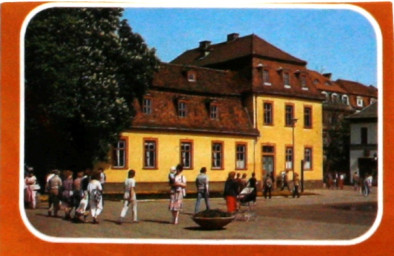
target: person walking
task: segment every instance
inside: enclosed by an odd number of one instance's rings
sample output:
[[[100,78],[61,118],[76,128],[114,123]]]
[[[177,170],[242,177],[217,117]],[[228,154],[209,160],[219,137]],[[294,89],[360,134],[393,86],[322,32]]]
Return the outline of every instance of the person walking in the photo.
[[[228,175],[228,177],[225,183],[224,190],[224,195],[226,202],[227,208],[227,212],[232,213],[234,213],[237,209],[237,203],[238,187],[239,187],[238,183],[235,178],[236,173],[232,170]]]
[[[176,173],[174,178],[174,182],[171,186],[171,193],[170,204],[169,208],[172,213],[172,224],[178,224],[179,222],[179,213],[182,208],[183,202],[183,198],[186,194],[186,179],[184,175],[182,173],[183,169],[182,165],[178,164],[176,168]]]
[[[62,198],[62,206],[64,206],[65,215],[65,219],[67,220],[71,219],[70,215],[73,207],[73,192],[74,194],[73,187],[73,182],[74,184],[73,177],[73,173],[71,170],[68,170],[64,171],[64,176],[65,178],[63,182],[63,186],[61,198]]]
[[[292,195],[294,199],[297,196],[298,199],[300,196],[299,189],[300,181],[298,173],[294,173],[294,177],[293,182],[294,182],[293,193]]]
[[[80,204],[81,200],[82,199],[84,194],[82,188],[82,184],[83,171],[79,171],[77,174],[76,178],[74,179],[73,186],[73,206],[75,209],[74,216],[74,220],[76,220],[78,219],[78,215],[77,208]]]
[[[263,195],[266,200],[268,196],[269,199],[271,199],[272,195],[272,188],[273,182],[270,174],[267,174],[264,180],[263,189],[264,187]]]
[[[281,191],[283,191],[286,186],[290,193],[290,188],[288,182],[288,175],[287,177],[288,171],[282,171],[281,176]]]
[[[353,187],[354,191],[359,191],[360,189],[360,177],[357,172],[356,170],[353,174]]]
[[[200,174],[197,177],[195,181],[197,190],[197,198],[195,206],[195,213],[198,213],[199,211],[201,199],[204,198],[204,199],[207,211],[208,210],[210,209],[209,200],[209,179],[206,173],[206,167],[202,167],[200,170]]]
[[[98,217],[101,213],[103,209],[103,208],[102,187],[100,181],[100,173],[98,172],[94,172],[92,176],[92,178],[88,185],[87,191],[88,191],[89,196],[89,200],[91,215],[93,219],[94,224],[99,224]]]
[[[252,177],[248,180],[247,186],[251,188],[253,188],[253,190],[251,194],[251,201],[254,203],[252,204],[256,204],[257,190],[257,185],[258,183],[256,178],[255,177],[255,173],[252,173]]]
[[[129,170],[128,174],[128,178],[126,179],[124,184],[125,186],[124,199],[124,203],[120,216],[119,220],[119,224],[122,224],[126,215],[130,205],[132,206],[132,212],[133,222],[136,223],[138,222],[137,215],[137,201],[136,194],[135,190],[136,182],[134,178],[136,173],[135,170]]]
[[[91,170],[92,169],[89,168],[85,169],[84,174],[80,181],[81,190],[82,190],[80,203],[79,204],[77,209],[76,210],[76,217],[81,221],[86,222],[87,217],[89,213],[90,207],[90,202],[89,197],[88,186],[91,180]]]
[[[48,216],[52,216],[52,214],[56,217],[58,216],[58,212],[60,208],[60,204],[59,193],[60,189],[62,186],[62,181],[60,177],[59,178],[60,171],[56,169],[56,170],[53,171],[53,176],[49,179],[48,183],[49,199],[49,203]]]
[[[367,174],[365,179],[364,180],[364,196],[368,196],[372,191],[372,187],[373,179],[372,174]]]
[[[35,209],[36,208],[36,204],[37,190],[39,190],[39,186],[37,183],[37,179],[35,175],[34,176],[34,171],[32,167],[30,167],[29,166],[27,175],[25,178],[25,200],[28,204],[31,209]]]

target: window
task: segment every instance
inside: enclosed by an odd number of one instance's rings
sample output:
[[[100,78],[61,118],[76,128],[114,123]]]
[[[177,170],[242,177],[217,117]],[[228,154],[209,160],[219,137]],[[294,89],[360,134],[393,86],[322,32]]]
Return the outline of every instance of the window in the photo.
[[[247,155],[246,148],[247,150],[246,144],[242,143],[237,143],[236,146],[236,169],[246,169]]]
[[[157,140],[153,139],[145,139],[144,142],[144,168],[151,169],[156,169],[157,167]]]
[[[305,75],[301,75],[300,78],[300,84],[303,90],[304,88],[304,90],[309,88],[307,86],[306,83],[306,76]]]
[[[219,119],[218,118],[218,105],[216,104],[211,103],[210,106],[210,119],[215,120]]]
[[[285,158],[285,164],[286,166],[284,167],[288,170],[292,170],[293,168],[293,147],[286,147]]]
[[[212,145],[212,168],[215,169],[222,169],[223,167],[223,143],[221,142],[213,142]]]
[[[324,91],[322,93],[325,97],[325,101],[323,102],[329,102],[329,93],[328,93]]]
[[[187,112],[185,111],[187,111],[186,106],[186,102],[182,101],[181,101],[179,102],[178,103],[178,116],[182,118],[186,117]]]
[[[309,107],[304,107],[304,128],[311,128],[312,126],[312,108],[308,106]]]
[[[192,156],[193,151],[192,142],[188,142],[182,141],[181,144],[180,149],[181,147],[180,153],[181,161],[180,161],[185,169],[191,169],[192,167],[193,154]]]
[[[363,97],[359,96],[357,98],[357,106],[359,107],[363,107],[364,103],[363,105]]]
[[[187,78],[189,82],[195,82],[196,80],[196,72],[194,71],[188,71],[187,74]]]
[[[264,114],[263,119],[264,125],[272,125],[273,123],[273,107],[272,103],[268,102],[264,102],[263,106],[264,110]]]
[[[304,150],[304,170],[311,170],[312,168],[312,148],[308,147],[307,146]]]
[[[364,127],[362,127],[360,132],[361,136],[361,144],[364,145],[368,144],[368,128]]]
[[[283,75],[283,80],[285,88],[289,88],[291,87],[290,82],[290,74],[288,72],[284,72]]]
[[[332,102],[334,103],[338,103],[339,101],[339,99],[338,94],[334,93],[333,93],[331,97],[332,97]]]
[[[122,139],[121,139],[114,145],[113,150],[113,167],[116,168],[127,168],[126,163],[126,140]]]
[[[347,95],[343,95],[342,98],[342,103],[346,105],[349,105],[349,97]]]
[[[143,113],[146,114],[151,114],[152,112],[152,102],[150,98],[144,98],[143,101]]]
[[[263,81],[264,85],[271,85],[269,73],[269,70],[265,69],[263,71]]]
[[[288,126],[293,126],[294,113],[293,109],[293,105],[286,105],[285,108],[285,125]]]

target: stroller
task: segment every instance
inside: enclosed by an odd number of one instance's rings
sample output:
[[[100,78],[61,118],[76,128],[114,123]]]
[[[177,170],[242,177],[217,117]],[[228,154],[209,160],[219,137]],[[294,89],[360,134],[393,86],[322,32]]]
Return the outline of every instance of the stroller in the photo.
[[[240,206],[246,206],[246,205],[250,207],[250,203],[254,198],[254,188],[250,187],[246,187],[239,193],[238,197],[239,203],[240,201]]]
[[[239,207],[238,212],[236,216],[236,220],[241,221],[247,221],[255,219],[255,214],[252,210],[252,206],[251,201],[253,201],[255,197],[255,193],[254,188],[250,187],[245,187],[239,194],[237,198],[238,200]],[[245,206],[249,207],[245,210],[241,210],[242,206]]]

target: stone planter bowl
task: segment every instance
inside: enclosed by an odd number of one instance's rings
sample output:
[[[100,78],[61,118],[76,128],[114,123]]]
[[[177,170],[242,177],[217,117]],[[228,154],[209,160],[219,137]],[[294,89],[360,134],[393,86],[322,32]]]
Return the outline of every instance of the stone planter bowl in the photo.
[[[235,216],[225,217],[201,217],[193,216],[192,218],[194,222],[198,224],[201,228],[205,229],[209,229],[211,230],[216,229],[220,229],[222,228],[231,222],[235,219]]]

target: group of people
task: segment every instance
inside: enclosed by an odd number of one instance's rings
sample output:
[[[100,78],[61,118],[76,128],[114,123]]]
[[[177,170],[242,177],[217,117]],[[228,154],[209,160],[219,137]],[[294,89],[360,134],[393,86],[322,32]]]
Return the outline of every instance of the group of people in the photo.
[[[328,189],[339,189],[343,190],[346,177],[346,176],[345,172],[328,172],[326,177],[327,181],[326,183]]]
[[[55,170],[51,171],[46,178],[46,185],[45,189],[49,196],[48,201],[48,216],[57,216],[61,207],[64,211],[65,215],[65,219],[72,219],[78,221],[85,222],[90,213],[94,223],[99,223],[98,217],[103,210],[103,191],[106,178],[103,169],[99,168],[96,172],[89,169],[77,173],[74,179],[72,171],[68,170],[62,172]],[[224,186],[224,197],[228,212],[233,213],[238,210],[243,202],[256,204],[257,188],[258,183],[254,172],[248,180],[246,172],[242,174],[230,171]],[[187,180],[183,172],[183,166],[180,164],[171,168],[168,176],[170,189],[170,197],[169,208],[172,218],[170,223],[179,224],[179,215],[183,205],[183,199],[186,195]],[[132,208],[132,216],[133,222],[138,222],[137,211],[136,179],[135,181],[136,170],[129,170],[124,183],[123,206],[120,212],[118,224],[122,224],[130,207]],[[206,168],[202,167],[195,180],[196,191],[197,193],[194,211],[196,213],[200,212],[201,201],[205,201],[205,206],[208,211],[211,207],[209,201],[209,179]],[[36,208],[36,204],[33,198],[35,197],[34,193],[37,189],[37,180],[32,171],[29,171],[25,179],[26,187],[26,196],[29,201],[32,208]],[[263,194],[265,198],[271,198],[271,193],[274,182],[273,178],[269,173],[264,177],[263,184]],[[294,183],[293,196],[299,196],[298,188],[299,184],[298,175],[295,174],[293,179]],[[290,191],[289,184],[287,178],[287,171],[282,176],[282,183],[281,190],[287,187]]]
[[[229,174],[224,186],[224,197],[226,201],[227,212],[232,213],[236,212],[239,208],[242,202],[251,202],[256,203],[257,189],[257,181],[253,172],[251,177],[248,181],[245,173],[241,176],[238,172],[238,174],[232,170]]]
[[[98,217],[101,213],[103,209],[103,199],[102,197],[104,184],[106,179],[105,174],[102,168],[95,171],[88,169],[78,172],[75,179],[73,177],[73,172],[70,170],[66,170],[61,173],[59,170],[55,169],[48,174],[46,178],[46,185],[45,189],[48,194],[48,216],[53,216],[57,217],[60,208],[63,208],[65,215],[65,219],[72,219],[76,221],[81,221],[85,222],[90,212],[93,219],[93,223],[98,224]],[[71,218],[72,213],[74,213],[73,218]]]

